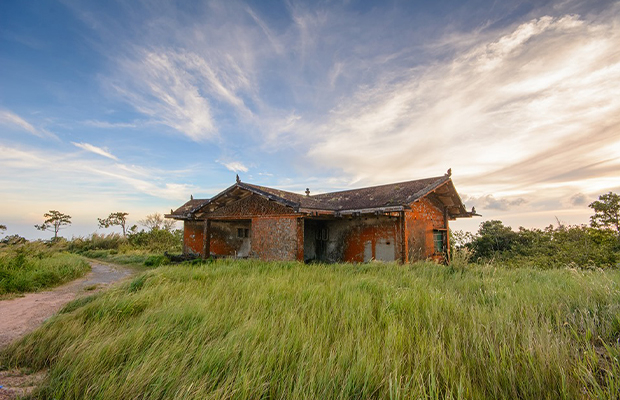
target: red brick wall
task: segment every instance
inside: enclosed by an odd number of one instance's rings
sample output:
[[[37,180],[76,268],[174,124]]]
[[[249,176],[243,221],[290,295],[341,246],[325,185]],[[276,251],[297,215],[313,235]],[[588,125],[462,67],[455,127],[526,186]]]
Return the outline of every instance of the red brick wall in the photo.
[[[203,221],[184,221],[184,237],[183,250],[184,254],[188,254],[201,255],[203,250],[204,230],[204,225]]]
[[[262,217],[252,219],[252,252],[255,257],[264,260],[299,260],[303,261],[303,219],[292,216],[280,216],[276,217]]]
[[[385,246],[393,248],[391,256],[386,258],[385,261],[401,260],[401,254],[399,220],[394,218],[392,219],[381,219],[377,218],[366,224],[354,221],[350,223],[351,228],[346,232],[344,242],[343,262],[365,262],[365,256],[369,246],[371,259],[381,259],[378,249],[379,246]]]
[[[405,232],[406,254],[406,262],[413,262],[431,258],[439,261],[444,260],[442,256],[435,254],[433,236],[433,230],[448,228],[444,222],[444,216],[443,211],[428,199],[425,198],[410,205],[412,209],[405,211]]]

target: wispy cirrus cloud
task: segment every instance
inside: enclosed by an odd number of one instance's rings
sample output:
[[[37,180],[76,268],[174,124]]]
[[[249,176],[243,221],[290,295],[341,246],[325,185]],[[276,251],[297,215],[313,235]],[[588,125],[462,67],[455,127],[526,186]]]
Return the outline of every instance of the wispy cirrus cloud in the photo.
[[[84,150],[113,160],[118,161],[118,158],[110,153],[104,149],[93,145],[88,143],[80,143],[72,142],[73,145]]]
[[[30,123],[23,118],[16,114],[8,110],[4,110],[0,109],[0,124],[8,126],[12,126],[16,127],[33,135],[37,136],[41,138],[49,138],[58,139],[58,137],[52,133],[44,129],[36,128]]]
[[[329,117],[317,122],[300,121],[296,127],[310,136],[308,157],[319,164],[341,170],[356,182],[376,183],[436,175],[450,165],[456,173],[460,190],[484,201],[488,209],[505,210],[516,199],[496,197],[494,202],[486,195],[519,190],[525,192],[520,198],[533,205],[535,199],[552,194],[561,197],[579,187],[588,192],[620,186],[620,152],[620,84],[620,38],[618,12],[612,12],[613,18],[593,21],[574,15],[536,18],[507,30],[499,31],[494,38],[485,34],[475,46],[468,40],[466,48],[445,61],[408,69],[395,69],[372,84],[361,88],[352,96],[333,109]]]
[[[209,101],[201,94],[192,77],[185,73],[183,69],[178,63],[182,62],[172,53],[143,52],[141,58],[133,60],[126,59],[121,62],[123,74],[112,81],[111,85],[116,92],[140,112],[150,117],[155,121],[168,126],[196,141],[213,138],[217,133]]]

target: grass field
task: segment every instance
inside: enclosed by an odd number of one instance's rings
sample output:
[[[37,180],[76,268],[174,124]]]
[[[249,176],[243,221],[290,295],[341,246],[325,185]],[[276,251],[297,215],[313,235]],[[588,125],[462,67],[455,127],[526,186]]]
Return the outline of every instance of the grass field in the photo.
[[[82,276],[90,270],[90,266],[82,257],[72,254],[49,251],[43,246],[29,245],[14,249],[10,248],[0,249],[0,298],[9,294],[31,292],[59,285]]]
[[[620,271],[539,270],[474,267],[462,270],[426,263],[404,266],[392,264],[312,265],[250,261],[220,261],[211,264],[168,266],[148,271],[123,286],[71,303],[57,316],[0,355],[2,367],[49,368],[49,379],[37,396],[41,398],[96,399],[445,399],[617,399],[620,392]]]

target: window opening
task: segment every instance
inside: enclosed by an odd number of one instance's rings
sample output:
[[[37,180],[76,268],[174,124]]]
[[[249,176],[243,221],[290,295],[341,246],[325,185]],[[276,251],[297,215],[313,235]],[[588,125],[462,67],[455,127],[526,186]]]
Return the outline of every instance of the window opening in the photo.
[[[444,253],[445,251],[445,231],[434,230],[433,232],[434,246],[435,253]]]
[[[315,233],[315,239],[319,241],[328,241],[329,239],[329,231],[327,228],[323,228],[321,229],[317,229]]]

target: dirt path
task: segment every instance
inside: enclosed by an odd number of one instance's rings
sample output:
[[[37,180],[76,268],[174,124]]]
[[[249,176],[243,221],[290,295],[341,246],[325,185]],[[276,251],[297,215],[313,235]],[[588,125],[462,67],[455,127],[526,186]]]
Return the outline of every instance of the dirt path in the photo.
[[[91,272],[81,278],[59,287],[47,291],[27,294],[22,297],[0,301],[0,348],[5,346],[37,328],[47,319],[55,314],[67,303],[79,296],[89,294],[137,273],[132,268],[92,261],[91,266]],[[18,370],[13,371],[0,371],[0,400],[11,399],[28,394],[45,378],[45,370],[34,373],[25,373]]]
[[[7,300],[0,301],[0,349],[14,340],[32,331],[57,312],[68,302],[85,293],[91,293],[92,287],[100,288],[116,282],[135,273],[131,268],[115,265],[91,262],[91,272],[81,278],[59,287],[46,291],[26,294],[25,296]]]

